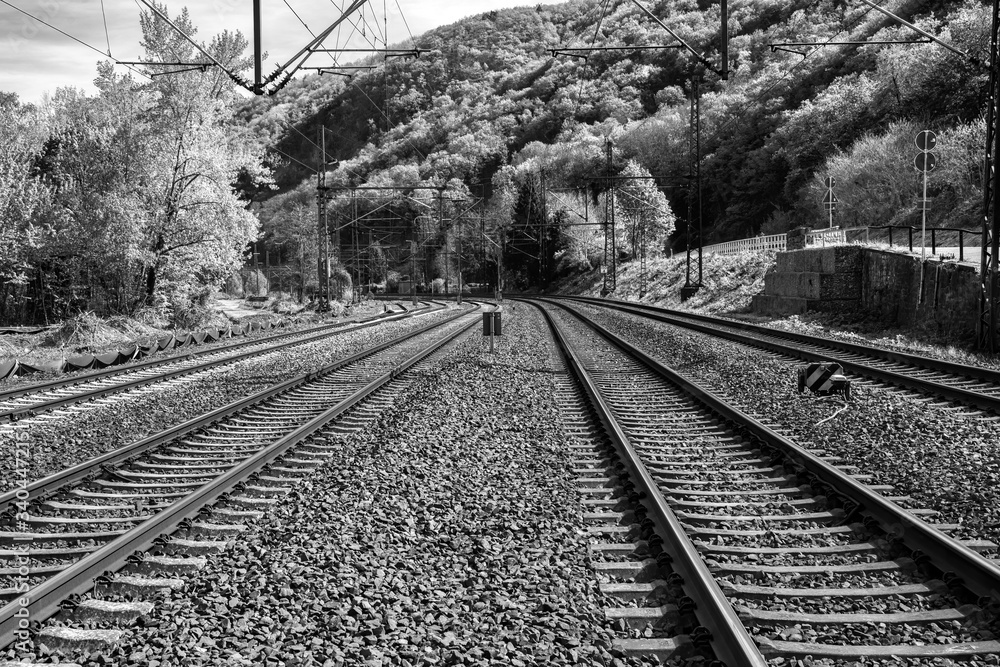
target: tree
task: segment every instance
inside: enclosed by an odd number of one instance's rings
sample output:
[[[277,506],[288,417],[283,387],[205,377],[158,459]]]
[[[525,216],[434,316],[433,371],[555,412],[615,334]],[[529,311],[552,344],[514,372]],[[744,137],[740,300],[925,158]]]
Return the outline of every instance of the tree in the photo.
[[[624,178],[615,189],[615,206],[618,217],[622,220],[626,242],[630,245],[632,258],[638,257],[640,252],[645,252],[644,245],[651,242],[654,250],[662,251],[669,235],[673,233],[675,226],[675,217],[666,198],[656,185],[648,170],[633,160],[629,160],[619,176]]]
[[[145,175],[148,185],[145,207],[149,214],[145,233],[148,258],[145,277],[145,298],[152,303],[160,276],[178,277],[196,275],[196,282],[205,285],[217,284],[238,266],[248,242],[256,238],[259,224],[233,190],[233,184],[248,173],[254,180],[267,180],[261,154],[247,132],[229,123],[234,99],[233,83],[220,71],[203,72],[191,72],[161,76],[140,88],[155,97],[155,105],[148,110],[146,139],[153,147],[155,159],[151,161]],[[192,61],[200,56],[194,47],[149,12],[144,12],[141,21],[146,61]],[[243,54],[248,43],[240,33],[224,32],[207,45],[207,50],[234,72],[245,70],[251,63]],[[97,86],[111,91],[125,84],[134,93],[136,87],[106,71]],[[197,33],[185,9],[173,21],[187,36]],[[159,8],[166,16],[166,6]]]

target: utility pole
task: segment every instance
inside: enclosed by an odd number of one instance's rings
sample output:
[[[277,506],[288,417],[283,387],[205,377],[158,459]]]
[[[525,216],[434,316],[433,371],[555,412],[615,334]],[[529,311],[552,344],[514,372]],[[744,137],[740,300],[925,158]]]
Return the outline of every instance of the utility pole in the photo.
[[[417,245],[416,240],[410,240],[410,249],[411,253],[410,260],[411,273],[410,278],[410,284],[412,299],[412,305],[417,306],[416,284],[415,263],[416,251]],[[416,231],[414,228],[414,236],[416,235]]]
[[[321,163],[317,176],[318,204],[319,208],[318,221],[318,253],[320,257],[318,263],[318,288],[320,299],[319,310],[324,311],[328,310],[331,297],[330,282],[330,262],[326,191],[326,171],[327,163],[325,133],[325,126],[321,126],[320,131],[321,153]]]
[[[445,275],[444,279],[445,295],[447,295],[449,288],[449,279],[448,272],[450,268],[450,263],[448,258],[447,237],[447,232],[444,225],[443,208],[443,197],[444,187],[442,186],[438,192],[439,205],[438,207],[439,219],[438,228],[443,232],[445,264]]]
[[[694,82],[696,115],[695,120],[695,173],[698,202],[698,287],[702,286],[703,282],[703,216],[701,171],[700,128],[700,77],[695,77]]]
[[[352,236],[354,279],[354,288],[352,291],[352,302],[356,302],[360,301],[361,280],[360,261],[360,254],[358,236],[358,226],[357,203],[356,191],[352,190]]]
[[[305,274],[304,251],[304,240],[300,237],[298,245],[299,273],[300,279],[298,304],[302,304],[304,300]],[[303,229],[303,223],[302,219],[303,207],[297,203],[298,230]]]
[[[260,296],[260,286],[259,279],[260,275],[259,268],[259,262],[258,241],[254,241],[254,250],[253,254],[254,262],[255,291],[254,297]]]
[[[614,292],[616,288],[616,239],[614,202],[615,198],[615,182],[613,176],[613,143],[609,136],[606,140],[606,165],[608,184],[606,199],[604,265],[605,271],[602,292],[602,297]]]
[[[486,200],[485,196],[486,186],[485,181],[482,185],[482,200],[480,208],[480,214],[481,236],[480,235],[481,249],[482,282],[488,286],[489,279],[487,275],[486,261],[487,257],[485,227],[485,216]]]
[[[702,233],[700,159],[700,78],[693,75],[692,80],[689,140],[690,144],[690,160],[689,175],[691,188],[688,199],[686,283],[681,289],[681,300],[685,301],[696,293],[701,286],[703,277],[702,254]],[[697,208],[698,250],[698,278],[696,283],[691,282],[691,258],[692,240],[695,214]]]
[[[497,294],[498,300],[502,301],[503,287],[503,260],[506,248],[506,231],[500,228],[501,244],[499,251],[498,262],[497,266],[498,270],[497,289]]]
[[[253,0],[254,41],[254,74],[253,93],[256,95],[262,95],[264,86],[262,76],[262,60],[263,54],[262,50],[261,19],[261,4],[260,0]]]
[[[990,352],[997,351],[998,311],[1000,307],[1000,220],[997,210],[997,191],[999,186],[996,161],[1000,156],[1000,74],[997,70],[1000,64],[1000,0],[994,0],[990,48],[988,104],[986,124],[987,136],[983,175],[984,213],[982,233],[981,274],[982,285],[980,305],[980,316],[977,328],[977,341],[980,348]]]
[[[547,217],[547,196],[545,171],[543,167],[540,171],[540,184],[542,196],[541,227],[540,242],[539,246],[540,286],[546,286],[548,273],[547,233],[548,224]]]
[[[317,272],[318,310],[324,311],[326,301],[324,291],[325,278],[324,273],[325,256],[323,243],[325,222],[325,193],[324,189],[325,171],[323,167],[325,156],[320,155],[320,167],[317,173]],[[322,143],[322,130],[320,139]]]
[[[456,219],[457,239],[457,306],[462,304],[462,241],[462,224],[461,215]]]
[[[639,295],[640,299],[645,296],[647,289],[647,272],[646,249],[646,222],[644,218],[640,222],[640,226],[638,231],[639,239],[640,278]]]

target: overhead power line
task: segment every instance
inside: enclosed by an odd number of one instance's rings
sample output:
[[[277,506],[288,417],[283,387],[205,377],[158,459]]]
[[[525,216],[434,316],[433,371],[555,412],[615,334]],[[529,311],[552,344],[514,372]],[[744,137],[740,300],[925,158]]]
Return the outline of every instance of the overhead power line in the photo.
[[[106,37],[106,39],[108,50],[108,56],[111,57],[111,50],[109,33],[108,29],[106,13],[104,4],[104,0],[101,0],[102,15]]]
[[[135,68],[114,59],[110,54],[110,42],[109,45],[109,53],[106,54],[99,49],[34,15],[16,6],[7,0],[0,0],[0,3],[10,7],[29,18],[44,25],[49,28],[99,54],[103,57],[109,58],[117,64],[122,64],[135,73],[145,77],[150,78],[146,74]]]
[[[406,20],[398,1],[399,0],[394,0],[397,8],[399,11],[404,24],[410,37],[411,43],[412,41],[415,47],[416,44],[415,39]]]
[[[193,39],[181,30],[165,15],[154,5],[147,0],[139,0],[157,16],[172,28],[187,41],[190,43],[199,51],[227,74],[235,81],[239,82],[240,78],[228,68],[219,61]]]
[[[38,22],[88,48],[103,56],[108,56],[104,52],[88,43],[66,32],[36,16],[14,5],[6,0],[0,0],[3,4],[8,6],[26,16]]]

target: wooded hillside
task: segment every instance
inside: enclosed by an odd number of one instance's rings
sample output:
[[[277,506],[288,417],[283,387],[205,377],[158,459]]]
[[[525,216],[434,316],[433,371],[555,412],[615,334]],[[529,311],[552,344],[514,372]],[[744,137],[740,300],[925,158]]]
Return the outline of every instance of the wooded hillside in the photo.
[[[264,212],[265,227],[289,201],[300,202],[315,190],[306,167],[319,165],[318,127],[325,122],[329,154],[341,164],[329,174],[335,184],[450,184],[471,201],[484,190],[491,201],[484,227],[506,226],[504,237],[523,255],[511,254],[507,266],[523,268],[522,283],[540,278],[528,254],[547,272],[592,266],[600,257],[596,228],[542,229],[543,208],[548,224],[603,220],[606,167],[605,139],[614,142],[613,173],[620,176],[628,168],[661,177],[668,210],[650,249],[685,248],[691,162],[689,139],[692,75],[701,77],[702,211],[706,243],[782,231],[798,225],[825,226],[822,179],[834,175],[840,204],[835,222],[844,225],[919,223],[919,179],[912,165],[915,133],[924,127],[938,131],[938,167],[931,177],[931,225],[976,228],[981,224],[981,167],[985,140],[986,68],[934,44],[798,46],[772,50],[770,44],[791,42],[914,41],[921,36],[859,2],[740,0],[730,3],[730,79],[723,81],[684,49],[594,52],[585,60],[549,54],[556,47],[665,45],[678,43],[631,1],[573,0],[567,3],[490,12],[429,32],[414,43],[428,52],[415,60],[393,60],[350,81],[314,75],[292,85],[275,98],[248,103],[241,114],[260,136],[297,161],[280,162],[275,174],[281,187],[294,193],[273,200]],[[988,55],[989,15],[985,3],[905,0],[889,9],[983,62]],[[663,0],[647,7],[715,67],[719,67],[720,23],[718,3]],[[395,210],[408,228],[420,210]],[[541,201],[542,171],[547,189],[567,189]]]
[[[0,321],[48,321],[86,310],[129,313],[145,308],[181,320],[241,267],[256,239],[261,257],[280,265],[272,288],[308,294],[317,287],[317,260],[330,243],[337,294],[347,295],[351,283],[454,285],[461,270],[464,282],[495,283],[502,269],[513,287],[543,286],[557,275],[596,269],[604,256],[603,222],[614,214],[621,261],[686,248],[688,220],[699,218],[699,201],[692,195],[691,107],[695,77],[700,81],[701,216],[706,243],[825,224],[822,181],[833,175],[840,204],[834,222],[843,226],[919,223],[919,178],[912,166],[915,134],[924,127],[938,131],[937,168],[930,177],[931,226],[977,228],[980,224],[990,15],[979,0],[896,0],[889,8],[972,58],[930,43],[870,44],[917,40],[920,36],[857,0],[731,0],[729,26],[730,78],[720,79],[720,5],[706,0],[661,0],[647,5],[654,21],[632,0],[573,0],[563,3],[489,12],[434,30],[400,46],[421,49],[420,58],[368,59],[375,68],[351,78],[311,75],[293,81],[275,96],[240,100],[226,77],[214,68],[146,79],[101,64],[94,98],[65,88],[41,105],[24,105],[8,94],[0,104]],[[143,20],[145,56],[162,61],[193,56],[193,47],[148,15]],[[247,71],[246,39],[225,32],[204,45],[234,71]],[[316,190],[321,126],[326,126],[327,236],[317,226]],[[704,57],[696,58],[683,48],[594,51],[585,59],[550,53],[555,48],[677,46],[666,26]],[[197,29],[183,12],[177,20],[192,35]]]

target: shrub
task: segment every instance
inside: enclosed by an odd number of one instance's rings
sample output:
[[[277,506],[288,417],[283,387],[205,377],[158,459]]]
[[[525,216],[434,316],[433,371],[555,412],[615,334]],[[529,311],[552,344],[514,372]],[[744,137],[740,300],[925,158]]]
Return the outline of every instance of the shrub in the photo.
[[[398,286],[401,279],[401,274],[397,271],[388,271],[386,279],[386,293],[396,293],[398,290]]]
[[[591,262],[582,248],[577,247],[566,251],[556,258],[556,273],[560,276],[569,276],[588,272],[594,269]]]

